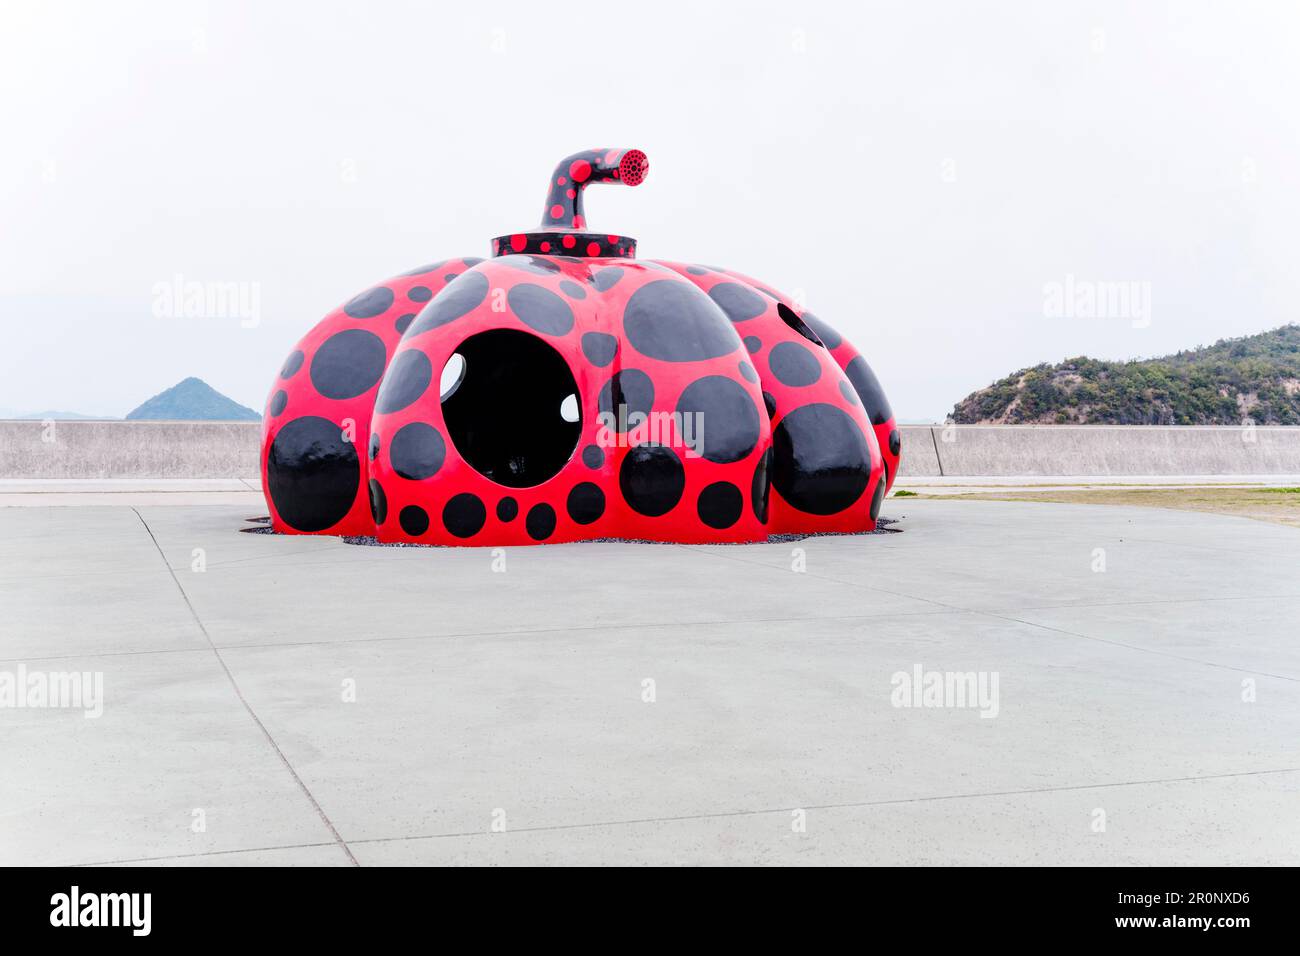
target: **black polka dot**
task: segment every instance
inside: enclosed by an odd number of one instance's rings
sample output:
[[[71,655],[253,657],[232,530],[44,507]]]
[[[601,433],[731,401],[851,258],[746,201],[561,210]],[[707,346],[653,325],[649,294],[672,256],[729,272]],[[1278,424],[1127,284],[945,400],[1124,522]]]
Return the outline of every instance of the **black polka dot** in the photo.
[[[871,457],[867,441],[861,430],[847,413],[829,404],[815,403],[796,408],[785,415],[773,431],[773,459],[771,480],[784,499],[796,509],[810,514],[829,515],[844,510],[861,497],[870,479]]]
[[[673,509],[680,501],[685,485],[685,474],[681,460],[673,450],[659,445],[647,444],[633,447],[624,458],[620,467],[619,481],[621,494],[629,506],[640,514],[652,517],[664,515]]]
[[[760,296],[747,287],[734,282],[718,282],[709,291],[709,296],[724,312],[732,322],[740,322],[752,319],[766,311],[767,305]]]
[[[743,378],[752,383],[758,383],[759,377],[752,365],[749,362],[741,361],[738,367]]]
[[[613,360],[617,351],[618,341],[615,336],[600,332],[588,332],[583,335],[581,342],[584,354],[591,363],[598,367],[604,367],[610,364]]]
[[[428,287],[422,286],[416,286],[407,291],[407,297],[414,302],[428,302],[432,297],[433,293]]]
[[[404,334],[415,317],[415,313],[407,313],[399,317],[395,322],[395,329],[400,334]]]
[[[414,422],[403,426],[392,437],[389,455],[394,471],[401,477],[412,480],[421,480],[433,476],[441,467],[445,459],[446,449],[445,441],[436,428],[424,422]]]
[[[779,303],[777,307],[778,314],[785,324],[809,341],[819,346],[823,346],[823,343],[813,330],[809,327],[797,313],[783,303]]]
[[[653,406],[655,392],[652,381],[647,374],[637,369],[624,369],[614,374],[602,388],[598,397],[598,411],[615,416],[614,429],[621,432],[626,430],[634,413],[649,414]],[[636,423],[632,422],[630,427],[635,427]]]
[[[698,266],[687,266],[686,270],[689,274],[699,276],[705,275],[709,272],[706,268]]]
[[[591,281],[594,286],[601,292],[607,291],[611,288],[623,277],[625,270],[621,267],[614,266],[601,269],[595,273]]]
[[[269,406],[269,411],[272,416],[278,416],[285,410],[288,399],[287,393],[282,389],[275,392],[270,401]]]
[[[821,342],[828,349],[836,349],[842,344],[843,338],[836,330],[813,314],[805,310],[802,316],[803,321],[814,331]]]
[[[762,455],[757,463],[751,482],[751,506],[756,518],[762,523],[766,524],[768,520],[770,481],[770,469],[773,453],[770,446]]]
[[[560,281],[559,285],[561,290],[570,297],[579,300],[585,299],[587,294],[581,285],[571,280],[566,279]]]
[[[566,507],[569,515],[577,523],[583,525],[592,524],[605,512],[605,495],[599,486],[590,482],[584,482],[575,486],[568,495]]]
[[[462,493],[454,496],[445,505],[442,514],[443,523],[448,532],[457,538],[470,538],[481,530],[486,522],[487,513],[484,503],[473,493]]]
[[[371,332],[360,329],[348,329],[334,334],[320,346],[313,357],[310,368],[311,380],[319,394],[327,398],[338,400],[354,398],[366,392],[378,382],[384,373],[386,351],[382,340]]]
[[[370,435],[368,446],[368,458],[372,461],[376,459],[381,447],[381,438],[378,432],[372,431]]]
[[[307,416],[288,421],[276,434],[267,455],[267,481],[271,499],[281,520],[297,531],[317,532],[327,530],[346,516],[356,499],[359,490],[361,469],[357,452],[352,442],[345,440],[340,425],[321,417]]]
[[[419,399],[427,389],[432,377],[432,365],[427,356],[418,349],[409,349],[395,356],[377,396],[375,412],[389,413],[401,410]]]
[[[444,274],[443,279],[445,284],[453,282],[457,278],[459,274],[454,272]]]
[[[585,465],[592,469],[598,469],[604,464],[605,454],[601,448],[595,445],[588,445],[583,449],[582,456],[582,460]]]
[[[778,381],[790,387],[802,387],[813,384],[820,378],[821,366],[816,356],[807,347],[795,342],[782,342],[772,348],[768,356],[769,367]]]
[[[484,261],[482,258],[472,257],[464,258],[460,261],[468,268],[472,268],[480,264]]]
[[[350,300],[343,308],[344,312],[350,317],[359,319],[376,317],[386,311],[392,304],[394,300],[394,294],[390,288],[379,286],[362,293]]]
[[[409,505],[402,508],[399,514],[399,523],[403,531],[409,536],[416,537],[424,534],[429,526],[429,518],[427,513],[422,507],[415,505]]]
[[[719,463],[733,462],[745,457],[753,450],[760,436],[760,419],[758,410],[748,391],[737,382],[724,376],[712,375],[697,380],[684,389],[677,405],[677,412],[684,416],[695,415],[693,433],[702,439],[702,448],[697,448],[705,459]]]
[[[643,355],[668,362],[699,361],[728,355],[739,347],[739,340],[731,325],[710,299],[689,282],[664,279],[650,282],[638,289],[628,300],[624,313],[624,331],[631,346]]]
[[[860,355],[849,362],[844,370],[868,413],[872,424],[877,425],[883,424],[893,418],[893,412],[877,377],[864,358]]]
[[[539,503],[530,509],[525,520],[525,527],[529,536],[535,540],[540,541],[550,538],[556,527],[556,513],[550,505],[543,503]]]
[[[872,497],[869,513],[871,520],[875,521],[879,514],[884,499],[886,486],[885,476],[883,473],[878,481]]]
[[[372,517],[376,525],[382,525],[386,519],[387,513],[387,505],[386,496],[379,482],[375,479],[371,479],[368,484],[369,498]]]
[[[762,346],[761,340],[756,336],[744,336],[743,343],[746,349],[750,354],[754,354],[761,350]]]
[[[408,334],[413,337],[461,318],[479,306],[485,299],[489,290],[487,277],[478,272],[468,272],[444,287],[419,313]]]
[[[762,393],[766,411],[770,420],[774,418],[777,410],[777,404],[774,396],[765,391]]]
[[[849,403],[856,406],[861,404],[857,394],[847,380],[841,379],[838,384],[840,392]]]
[[[740,490],[731,482],[721,481],[706,486],[700,494],[697,503],[697,511],[701,521],[708,526],[719,530],[729,528],[737,522],[743,509],[743,496]]]
[[[901,436],[899,430],[895,428],[891,430],[888,436],[888,446],[890,454],[895,457],[899,456],[901,449]]]
[[[304,353],[300,350],[296,350],[289,355],[282,368],[280,375],[282,379],[289,379],[299,371],[303,364],[305,358]]]
[[[567,334],[574,325],[574,314],[572,309],[559,295],[540,286],[529,283],[519,283],[510,289],[507,298],[510,308],[520,320],[533,329],[544,334],[556,336]]]
[[[496,513],[499,520],[503,522],[511,522],[517,517],[519,509],[517,501],[512,497],[507,496],[502,498],[498,503],[496,509]]]

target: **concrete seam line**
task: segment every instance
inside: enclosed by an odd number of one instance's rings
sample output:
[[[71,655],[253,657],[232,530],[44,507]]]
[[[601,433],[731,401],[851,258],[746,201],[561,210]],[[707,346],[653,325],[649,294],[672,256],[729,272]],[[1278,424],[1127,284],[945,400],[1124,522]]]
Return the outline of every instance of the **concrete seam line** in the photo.
[[[740,810],[641,818],[529,827],[511,827],[506,833],[546,832],[646,824],[656,824],[787,813],[795,809],[816,810],[860,809],[959,800],[1022,796],[1139,786],[1148,786],[1297,773],[1300,767],[1263,770],[1090,784],[1082,784],[1013,790],[949,794],[827,804]],[[467,831],[392,837],[364,838],[352,841],[357,844],[386,843],[419,840],[495,836],[481,831]]]
[[[936,455],[936,460],[938,465],[940,477],[946,477],[941,456],[939,450],[937,440],[934,434],[935,429],[932,426],[929,430]]]
[[[429,633],[382,637],[352,638],[324,641],[286,641],[214,645],[219,649],[235,652],[272,648],[345,647],[353,645],[413,641],[440,641],[500,637],[537,637],[546,635],[609,630],[608,625],[580,625],[582,626],[479,631],[448,633]],[[933,616],[958,613],[971,613],[958,608],[920,611],[903,611],[875,614],[834,615],[811,618],[773,618],[657,623],[644,622],[613,625],[619,630],[633,630],[686,627],[709,628],[791,623],[816,623],[830,621],[877,621],[888,618]],[[0,664],[37,661],[79,660],[98,658],[207,653],[208,647],[143,649],[96,653],[82,653],[36,657],[0,658]]]
[[[149,535],[192,616],[226,676],[239,701],[265,737],[302,792],[307,798],[337,845],[341,847],[354,867],[360,865],[349,847],[310,790],[294,768],[268,729],[247,700],[225,660],[197,613],[188,595],[162,549],[151,528],[136,508],[132,506],[133,511]]]
[[[1300,678],[1292,676],[1277,674],[1208,661],[1156,649],[1146,648],[1109,639],[1078,633],[1039,623],[1026,621],[1013,616],[985,610],[973,612],[997,619],[1021,624],[1080,639],[1128,649],[1134,651],[1233,672],[1300,683]]]
[[[128,864],[225,856],[243,853],[266,852],[271,851],[331,847],[338,847],[337,843],[331,841],[296,844],[284,844],[211,851],[196,853],[171,854],[149,857],[106,860],[69,864],[75,868],[109,866]]]
[[[1021,796],[1140,786],[1151,786],[1298,773],[1300,768],[1278,768],[1269,770],[1248,771],[1109,783],[1069,785],[1001,791],[977,792],[830,804],[727,811],[543,826],[511,828],[507,833],[528,833],[680,822],[787,813],[794,809],[815,810],[855,809],[958,800]],[[228,855],[240,853],[333,846],[327,842],[266,846],[227,850],[85,863],[73,866],[96,866]],[[377,837],[352,840],[353,844],[372,844],[424,840],[492,836],[481,831],[454,832],[390,837]]]
[[[1300,682],[1300,678],[1241,668],[1168,653],[1064,630],[984,609],[963,607],[928,598],[897,591],[892,591],[821,575],[805,572],[808,576],[862,590],[875,591],[935,605],[953,612],[976,614],[1063,634],[1081,639],[1104,643],[1136,651],[1241,673],[1295,682]],[[771,567],[728,555],[718,555],[728,559],[751,565]],[[677,546],[687,550],[689,546]]]

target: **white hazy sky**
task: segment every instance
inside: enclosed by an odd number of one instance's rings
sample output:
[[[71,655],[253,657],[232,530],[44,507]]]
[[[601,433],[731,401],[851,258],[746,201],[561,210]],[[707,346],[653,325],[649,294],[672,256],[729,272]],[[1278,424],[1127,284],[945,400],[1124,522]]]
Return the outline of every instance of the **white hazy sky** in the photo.
[[[1020,367],[1080,354],[1109,358],[1151,356],[1300,319],[1300,4],[1167,2],[631,3],[167,2],[62,3],[0,0],[0,408],[118,414],[191,374],[257,410],[291,344],[327,311],[375,282],[434,258],[486,254],[488,238],[537,224],[551,166],[570,151],[596,146],[642,147],[651,158],[651,176],[638,190],[593,187],[586,202],[592,228],[638,236],[642,258],[675,258],[735,268],[795,293],[868,355],[902,420],[941,419],[964,394]],[[1150,282],[1151,323],[1045,316],[1044,284],[1075,280]],[[155,318],[152,287],[179,274],[189,281],[258,283],[261,320]]]

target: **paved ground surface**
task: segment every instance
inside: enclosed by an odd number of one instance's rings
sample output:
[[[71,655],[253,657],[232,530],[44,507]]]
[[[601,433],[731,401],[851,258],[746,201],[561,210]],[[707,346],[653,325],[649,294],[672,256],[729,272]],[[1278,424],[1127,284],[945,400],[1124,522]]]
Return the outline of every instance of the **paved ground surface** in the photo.
[[[504,571],[487,550],[359,548],[334,539],[238,534],[244,519],[265,512],[252,492],[207,491],[252,496],[227,504],[0,508],[0,672],[102,672],[106,703],[97,720],[67,708],[0,709],[0,863],[352,864],[507,863],[1300,864],[1300,530],[1240,518],[1103,506],[894,499],[885,506],[903,534],[809,539],[799,544],[711,547],[584,544],[506,550]],[[895,674],[930,670],[998,675],[996,717],[970,707],[894,707]]]
[[[1243,517],[1279,523],[1300,530],[1300,486],[1272,487],[1230,487],[1203,485],[1195,487],[1144,487],[1096,486],[1079,489],[1004,488],[976,494],[961,494],[961,500],[989,500],[1174,509]],[[942,492],[928,492],[927,497],[955,497]]]
[[[180,505],[185,504],[237,505],[266,512],[259,478],[243,479],[0,479],[0,508],[28,506],[55,507],[98,505],[118,506]]]

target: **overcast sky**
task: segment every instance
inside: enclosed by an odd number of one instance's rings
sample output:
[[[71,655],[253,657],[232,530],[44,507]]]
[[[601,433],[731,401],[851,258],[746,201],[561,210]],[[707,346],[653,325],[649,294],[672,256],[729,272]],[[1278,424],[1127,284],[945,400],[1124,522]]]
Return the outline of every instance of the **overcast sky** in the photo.
[[[488,238],[537,224],[551,166],[567,153],[594,146],[640,147],[650,155],[651,175],[640,189],[591,189],[586,206],[591,227],[638,237],[640,257],[706,262],[747,272],[804,300],[868,355],[902,420],[941,420],[966,393],[1020,367],[1082,354],[1106,358],[1151,356],[1300,319],[1300,5],[1293,3],[794,3],[342,3],[69,3],[2,0],[0,33],[0,409],[61,409],[116,416],[189,374],[260,411],[273,376],[295,341],[326,312],[375,282],[434,258],[486,254]],[[245,283],[260,296],[259,321],[155,315],[156,285],[183,281]],[[1150,293],[1150,315],[1052,315],[1044,290],[1074,283],[1135,281]]]

